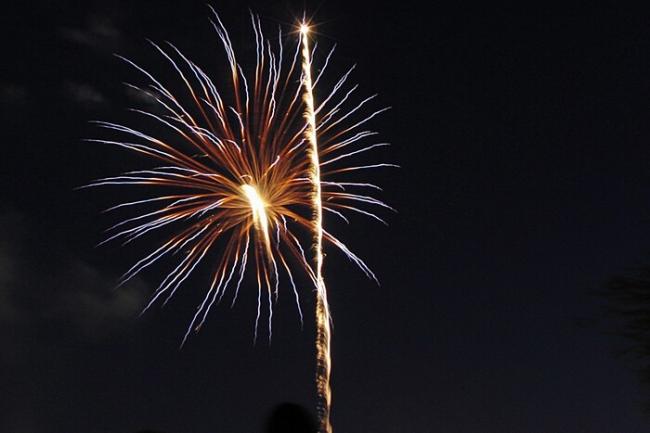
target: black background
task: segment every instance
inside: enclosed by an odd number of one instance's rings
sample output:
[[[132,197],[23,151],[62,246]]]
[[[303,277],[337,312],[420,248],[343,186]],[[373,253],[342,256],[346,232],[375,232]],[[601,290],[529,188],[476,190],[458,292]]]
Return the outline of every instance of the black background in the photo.
[[[378,171],[370,177],[385,188],[381,197],[400,212],[387,216],[390,228],[356,217],[349,228],[332,219],[325,221],[377,272],[382,286],[376,286],[336,252],[328,254],[325,271],[334,318],[334,428],[343,432],[647,432],[641,409],[642,392],[629,362],[611,356],[619,341],[592,327],[578,326],[586,318],[599,317],[599,300],[590,293],[612,275],[646,261],[650,235],[650,145],[650,29],[645,11],[613,8],[513,9],[454,7],[416,2],[325,1],[319,3],[213,2],[243,57],[253,42],[247,7],[260,14],[269,32],[279,24],[288,30],[305,9],[317,25],[317,39],[324,48],[337,43],[333,72],[357,63],[352,82],[360,83],[363,94],[379,93],[377,105],[394,107],[371,125],[394,145],[374,158],[399,164],[401,169]],[[131,119],[124,109],[135,102],[120,82],[139,80],[138,74],[111,55],[116,51],[154,70],[164,64],[144,39],[170,40],[217,79],[226,59],[208,22],[205,2],[91,1],[33,3],[3,14],[0,27],[3,31],[0,220],[0,430],[10,432],[132,432],[146,428],[172,432],[259,432],[271,407],[285,400],[313,407],[313,326],[308,318],[302,331],[288,291],[276,307],[273,342],[252,344],[255,290],[246,291],[232,311],[224,305],[214,311],[206,327],[181,351],[177,347],[201,294],[208,271],[200,271],[171,303],[136,317],[165,268],[149,272],[128,288],[112,291],[116,278],[146,251],[148,246],[93,248],[116,218],[99,212],[122,199],[123,189],[75,191],[76,186],[147,163],[131,154],[81,141],[99,134],[87,121]],[[310,314],[314,300],[306,293],[303,308]]]

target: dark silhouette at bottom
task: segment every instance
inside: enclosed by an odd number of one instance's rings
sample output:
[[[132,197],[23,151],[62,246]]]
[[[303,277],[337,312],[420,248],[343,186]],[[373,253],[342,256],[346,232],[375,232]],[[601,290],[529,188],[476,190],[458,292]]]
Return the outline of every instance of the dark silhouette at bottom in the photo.
[[[311,413],[306,409],[299,405],[291,403],[282,403],[274,408],[267,421],[265,433],[317,433],[317,425],[315,420]]]
[[[305,408],[297,404],[285,402],[280,404],[273,408],[266,422],[264,433],[317,433],[318,428],[316,420],[310,412]],[[138,431],[138,433],[163,433],[159,431],[146,429]]]

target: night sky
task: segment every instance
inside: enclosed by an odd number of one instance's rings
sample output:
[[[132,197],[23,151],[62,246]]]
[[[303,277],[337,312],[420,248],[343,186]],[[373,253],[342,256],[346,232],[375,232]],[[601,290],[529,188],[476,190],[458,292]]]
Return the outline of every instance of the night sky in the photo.
[[[392,147],[376,153],[373,160],[396,162],[402,168],[377,171],[369,177],[384,187],[381,197],[399,212],[385,214],[390,226],[355,217],[349,227],[330,217],[324,222],[375,270],[382,284],[377,286],[337,252],[329,248],[325,267],[334,321],[333,424],[336,432],[439,433],[630,433],[650,431],[641,405],[646,395],[631,361],[613,356],[621,342],[600,319],[602,300],[592,293],[613,276],[650,260],[650,27],[644,11],[609,9],[476,9],[410,2],[322,1],[316,3],[214,1],[241,57],[252,54],[248,7],[261,15],[265,29],[289,28],[305,9],[317,25],[320,60],[335,42],[334,73],[357,63],[351,82],[360,83],[362,96],[379,93],[376,108],[390,104],[393,108],[371,124]],[[118,217],[100,211],[132,195],[122,189],[74,190],[96,178],[145,167],[148,161],[118,149],[81,141],[101,134],[89,120],[138,121],[125,108],[147,103],[122,86],[123,81],[143,83],[139,74],[111,54],[122,54],[153,70],[167,66],[145,40],[171,40],[218,82],[226,58],[209,23],[206,2],[106,1],[31,3],[0,17],[3,62],[0,68],[1,132],[0,179],[0,431],[11,433],[128,433],[149,429],[171,433],[260,432],[272,407],[286,400],[314,407],[314,327],[308,317],[302,330],[289,291],[276,304],[272,345],[263,336],[253,345],[256,289],[248,284],[234,308],[216,307],[203,330],[179,351],[180,341],[209,278],[209,269],[200,270],[166,307],[157,306],[137,317],[171,262],[144,273],[129,286],[114,290],[118,277],[153,246],[148,242],[122,248],[117,244],[95,247]],[[306,291],[302,308],[310,314],[315,302]]]

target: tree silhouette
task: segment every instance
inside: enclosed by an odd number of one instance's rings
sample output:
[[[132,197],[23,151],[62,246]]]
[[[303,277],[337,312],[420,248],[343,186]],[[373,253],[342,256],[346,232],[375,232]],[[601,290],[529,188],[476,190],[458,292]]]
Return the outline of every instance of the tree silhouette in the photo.
[[[622,337],[625,342],[621,349],[617,350],[619,355],[632,359],[638,366],[639,377],[643,385],[647,388],[648,394],[644,406],[645,412],[650,413],[650,264],[636,269],[628,275],[612,277],[605,285],[604,290],[596,292],[606,300],[604,308],[608,329],[607,333]]]

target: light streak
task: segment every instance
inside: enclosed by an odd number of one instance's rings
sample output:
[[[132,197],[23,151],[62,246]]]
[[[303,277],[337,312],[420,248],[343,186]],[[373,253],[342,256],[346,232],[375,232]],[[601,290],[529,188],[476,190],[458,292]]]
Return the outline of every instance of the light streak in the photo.
[[[331,387],[330,383],[331,369],[331,344],[330,313],[325,282],[322,274],[323,260],[322,241],[323,237],[322,216],[322,197],[319,152],[311,70],[312,59],[309,44],[309,25],[303,22],[300,26],[300,32],[302,44],[302,64],[305,111],[304,116],[307,122],[305,137],[309,144],[308,152],[310,163],[310,178],[313,188],[312,194],[313,212],[313,244],[315,268],[315,274],[317,285],[316,322],[316,351],[317,355],[316,372],[316,381],[318,400],[319,432],[324,433],[332,433],[332,428],[330,419],[331,405]]]
[[[136,153],[158,163],[154,166],[96,180],[87,187],[125,186],[142,188],[147,193],[138,199],[112,205],[107,211],[133,213],[111,227],[104,242],[119,240],[125,244],[155,235],[157,246],[125,272],[120,281],[122,285],[161,260],[176,260],[160,283],[143,312],[158,301],[169,302],[201,263],[212,262],[210,282],[182,340],[203,327],[211,310],[231,290],[233,306],[248,270],[257,284],[257,303],[254,332],[256,338],[261,316],[266,315],[270,339],[274,302],[278,301],[281,276],[288,278],[301,322],[300,285],[294,278],[298,270],[317,290],[317,385],[321,433],[331,433],[329,417],[331,401],[330,313],[322,271],[324,242],[339,250],[371,278],[377,280],[369,267],[340,240],[323,228],[323,209],[349,223],[353,213],[383,221],[372,208],[388,207],[367,193],[381,189],[372,183],[348,180],[348,174],[363,170],[394,166],[386,163],[362,164],[356,158],[387,144],[369,142],[377,133],[359,128],[385,109],[364,114],[362,109],[374,96],[354,102],[357,85],[346,84],[353,68],[349,69],[329,91],[320,91],[320,105],[315,104],[313,91],[329,64],[333,49],[327,55],[316,79],[312,81],[313,53],[309,44],[310,26],[303,22],[299,28],[300,38],[287,54],[280,31],[276,48],[264,34],[258,17],[251,14],[256,51],[254,66],[246,68],[239,63],[228,33],[219,16],[213,11],[212,25],[223,46],[229,68],[227,89],[220,89],[208,74],[170,42],[163,46],[150,42],[180,79],[174,87],[132,61],[118,56],[145,77],[146,85],[127,84],[128,88],[147,95],[157,106],[150,110],[132,109],[145,125],[154,125],[142,130],[113,122],[94,122],[112,136],[87,141],[110,145]],[[302,244],[305,233],[313,235],[313,263],[306,255]]]
[[[269,254],[272,254],[271,247],[271,242],[269,234],[269,222],[266,210],[266,204],[255,187],[249,184],[245,184],[241,187],[249,202],[252,214],[253,222],[256,228],[262,232],[265,246]]]

